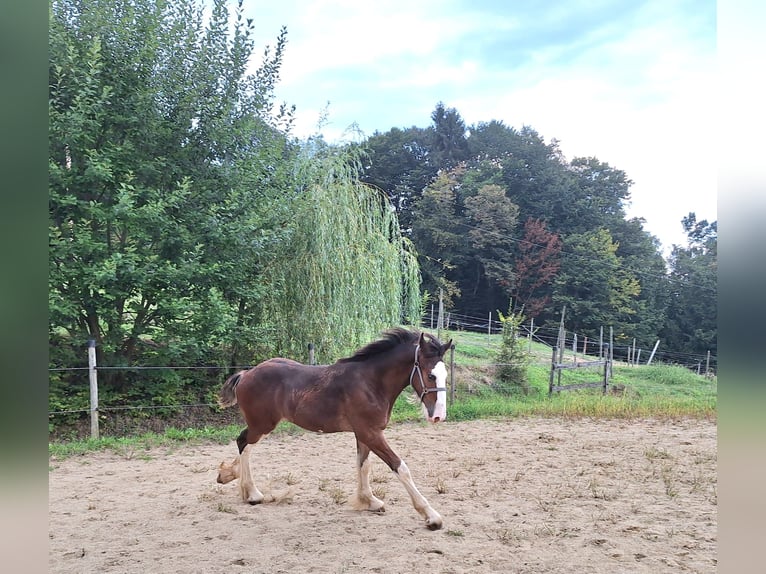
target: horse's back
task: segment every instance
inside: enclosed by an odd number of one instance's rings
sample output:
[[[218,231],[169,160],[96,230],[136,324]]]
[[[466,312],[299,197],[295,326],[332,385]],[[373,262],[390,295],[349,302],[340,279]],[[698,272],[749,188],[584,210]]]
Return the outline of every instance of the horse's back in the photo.
[[[237,388],[237,394],[241,404],[242,399],[257,400],[261,402],[282,401],[296,392],[315,385],[320,379],[324,368],[316,366],[309,366],[290,359],[276,357],[262,362],[245,373]]]
[[[342,413],[347,403],[346,398],[348,391],[347,380],[330,365],[306,365],[289,359],[273,358],[261,363],[246,373],[237,387],[238,402],[246,418],[254,422],[265,418],[276,425],[277,419],[285,419],[308,430],[324,432],[334,432],[351,429],[346,417]]]

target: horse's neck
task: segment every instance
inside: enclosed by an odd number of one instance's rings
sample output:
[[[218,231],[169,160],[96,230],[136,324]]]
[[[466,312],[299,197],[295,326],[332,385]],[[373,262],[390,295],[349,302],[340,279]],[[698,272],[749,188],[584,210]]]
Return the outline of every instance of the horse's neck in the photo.
[[[397,354],[392,357],[387,359],[387,367],[380,366],[381,374],[380,380],[386,391],[394,400],[405,390],[410,383],[410,378],[414,365],[414,352],[410,353],[406,353],[400,350]]]

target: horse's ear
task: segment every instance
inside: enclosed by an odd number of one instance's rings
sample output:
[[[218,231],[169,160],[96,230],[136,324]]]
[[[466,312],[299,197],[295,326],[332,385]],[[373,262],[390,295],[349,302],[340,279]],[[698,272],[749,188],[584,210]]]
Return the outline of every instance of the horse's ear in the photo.
[[[425,336],[424,332],[420,332],[419,341],[418,340],[418,344],[422,349],[424,346],[425,340]]]
[[[443,345],[441,351],[442,356],[451,348],[453,344],[453,340],[451,339],[450,338],[449,342]]]

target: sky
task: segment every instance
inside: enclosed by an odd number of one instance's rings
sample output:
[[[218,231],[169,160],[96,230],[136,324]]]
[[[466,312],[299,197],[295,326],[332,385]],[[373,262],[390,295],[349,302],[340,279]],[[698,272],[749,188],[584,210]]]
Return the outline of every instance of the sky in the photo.
[[[302,138],[319,132],[332,143],[360,139],[354,125],[364,137],[396,127],[428,127],[437,102],[456,109],[468,126],[497,119],[511,127],[531,126],[547,143],[556,140],[567,161],[577,157],[595,157],[624,172],[633,183],[627,215],[645,219],[644,229],[659,239],[666,256],[673,244],[687,245],[680,220],[690,212],[710,222],[717,220],[717,152],[719,132],[716,110],[716,3],[711,0],[513,0],[395,0],[371,2],[352,0],[244,0],[244,16],[254,20],[256,47],[255,69],[265,46],[274,46],[281,28],[287,28],[287,46],[275,94],[277,101],[297,106],[293,134]]]

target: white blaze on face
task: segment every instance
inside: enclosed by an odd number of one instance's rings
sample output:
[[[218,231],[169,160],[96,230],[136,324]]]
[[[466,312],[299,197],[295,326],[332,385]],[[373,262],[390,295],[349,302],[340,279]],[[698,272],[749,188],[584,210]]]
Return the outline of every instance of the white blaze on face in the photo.
[[[446,402],[447,401],[446,384],[447,370],[443,361],[439,361],[430,372],[436,378],[435,386],[446,389],[436,392],[436,402],[433,411],[433,416],[429,416],[424,404],[423,406],[425,416],[429,422],[435,422],[444,421],[447,415]]]

